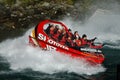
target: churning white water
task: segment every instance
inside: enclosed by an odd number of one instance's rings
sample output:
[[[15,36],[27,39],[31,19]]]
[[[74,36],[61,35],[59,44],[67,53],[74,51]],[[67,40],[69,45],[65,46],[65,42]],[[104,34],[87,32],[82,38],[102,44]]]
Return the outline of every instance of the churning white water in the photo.
[[[31,68],[33,70],[42,72],[52,74],[52,73],[63,72],[73,72],[79,74],[85,74],[89,75],[96,74],[100,72],[104,72],[105,70],[105,68],[104,67],[100,65],[92,66],[85,61],[81,59],[74,59],[67,55],[62,54],[54,51],[44,51],[39,48],[35,48],[29,45],[28,44],[28,35],[30,34],[31,30],[31,29],[27,31],[26,34],[21,37],[13,39],[9,39],[0,43],[0,56],[1,56],[7,59],[10,64],[10,68],[13,70],[22,70],[27,68]]]

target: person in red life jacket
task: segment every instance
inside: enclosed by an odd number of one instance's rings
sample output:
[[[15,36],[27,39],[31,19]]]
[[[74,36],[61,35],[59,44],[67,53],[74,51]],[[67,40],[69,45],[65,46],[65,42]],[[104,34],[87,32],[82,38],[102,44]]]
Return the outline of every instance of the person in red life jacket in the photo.
[[[74,42],[73,41],[69,35],[66,40],[66,45],[69,47],[74,48],[75,46]]]
[[[67,36],[67,37],[70,36],[73,41],[74,37],[74,36],[71,29],[68,29]]]
[[[66,31],[64,30],[62,30],[61,36],[60,34],[58,38],[60,43],[60,44],[65,45],[66,41]]]
[[[87,35],[85,34],[84,33],[81,40],[82,42],[82,46],[87,47],[98,49],[102,48],[102,44],[98,45],[94,45],[94,41],[98,38],[94,37],[96,38],[89,40],[87,39]]]
[[[81,40],[77,38],[76,37],[75,42],[76,46],[80,47],[82,44]]]
[[[54,25],[52,26],[51,27],[48,35],[49,35],[51,38],[54,33],[54,29],[55,29]]]
[[[93,39],[89,40],[87,39],[87,35],[85,34],[83,34],[81,40],[82,42],[82,46],[90,46],[91,43],[95,41],[94,40],[96,39],[96,37]]]
[[[59,28],[58,24],[57,26],[56,24],[54,31],[53,30],[54,34],[56,34]]]
[[[58,38],[59,37],[61,33],[61,29],[58,29],[57,32],[52,35],[52,37],[54,40],[58,42],[59,41]]]
[[[74,40],[75,44],[75,48],[74,46],[75,49],[80,50],[82,44],[81,39],[76,37]]]
[[[79,40],[80,38],[80,37],[77,30],[76,32],[75,30],[74,35],[74,39],[78,38]]]
[[[84,47],[88,46],[87,38],[86,34],[83,34],[81,40],[82,44],[80,45]]]

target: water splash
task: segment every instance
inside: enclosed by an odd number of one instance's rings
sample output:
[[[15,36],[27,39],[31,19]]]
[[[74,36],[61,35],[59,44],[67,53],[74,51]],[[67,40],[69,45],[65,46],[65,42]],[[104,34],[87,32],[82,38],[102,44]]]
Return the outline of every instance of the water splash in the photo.
[[[17,38],[13,39],[9,39],[0,43],[0,55],[6,58],[10,64],[10,68],[13,70],[19,70],[17,71],[22,70],[28,68],[30,68],[35,71],[38,71],[51,74],[59,72],[73,72],[79,74],[85,74],[89,75],[96,74],[100,72],[104,72],[105,70],[105,68],[101,65],[91,66],[93,65],[88,64],[85,60],[79,59],[74,59],[67,55],[62,54],[57,52],[51,51],[44,51],[39,48],[33,48],[32,46],[28,45],[28,36],[31,31],[31,30],[32,29],[28,30],[24,36]]]

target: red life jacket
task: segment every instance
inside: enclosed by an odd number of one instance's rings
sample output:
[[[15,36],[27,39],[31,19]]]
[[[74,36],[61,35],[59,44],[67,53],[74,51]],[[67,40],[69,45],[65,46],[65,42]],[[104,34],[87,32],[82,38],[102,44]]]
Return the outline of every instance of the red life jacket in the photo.
[[[88,44],[86,40],[82,39],[81,40],[81,45],[83,46],[87,44]]]
[[[54,29],[50,29],[50,34],[53,35],[54,33]]]
[[[81,46],[82,45],[81,40],[75,40],[75,42],[77,46]]]
[[[64,45],[66,41],[66,36],[64,35],[60,41],[60,44]]]
[[[60,31],[57,31],[57,34],[53,34],[52,38],[56,41],[57,41],[59,36],[61,33]]]
[[[67,40],[67,41],[71,47],[74,47],[75,45],[72,40],[68,39]]]

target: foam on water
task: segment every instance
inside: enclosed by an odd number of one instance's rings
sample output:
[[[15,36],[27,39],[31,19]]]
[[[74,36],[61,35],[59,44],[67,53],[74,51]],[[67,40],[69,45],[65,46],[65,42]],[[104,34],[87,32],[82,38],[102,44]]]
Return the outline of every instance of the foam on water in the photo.
[[[99,65],[93,66],[88,63],[84,60],[80,59],[74,59],[67,55],[62,54],[54,51],[46,51],[42,50],[39,48],[35,48],[29,45],[28,44],[28,35],[30,34],[31,30],[32,29],[28,30],[24,36],[17,38],[13,39],[9,39],[0,43],[0,56],[5,57],[8,61],[10,63],[10,67],[13,71],[14,70],[20,71],[27,68],[30,68],[35,71],[38,71],[51,74],[53,73],[62,72],[73,72],[79,74],[85,74],[89,75],[96,74],[100,72],[104,72],[105,70],[105,68],[101,65]]]

